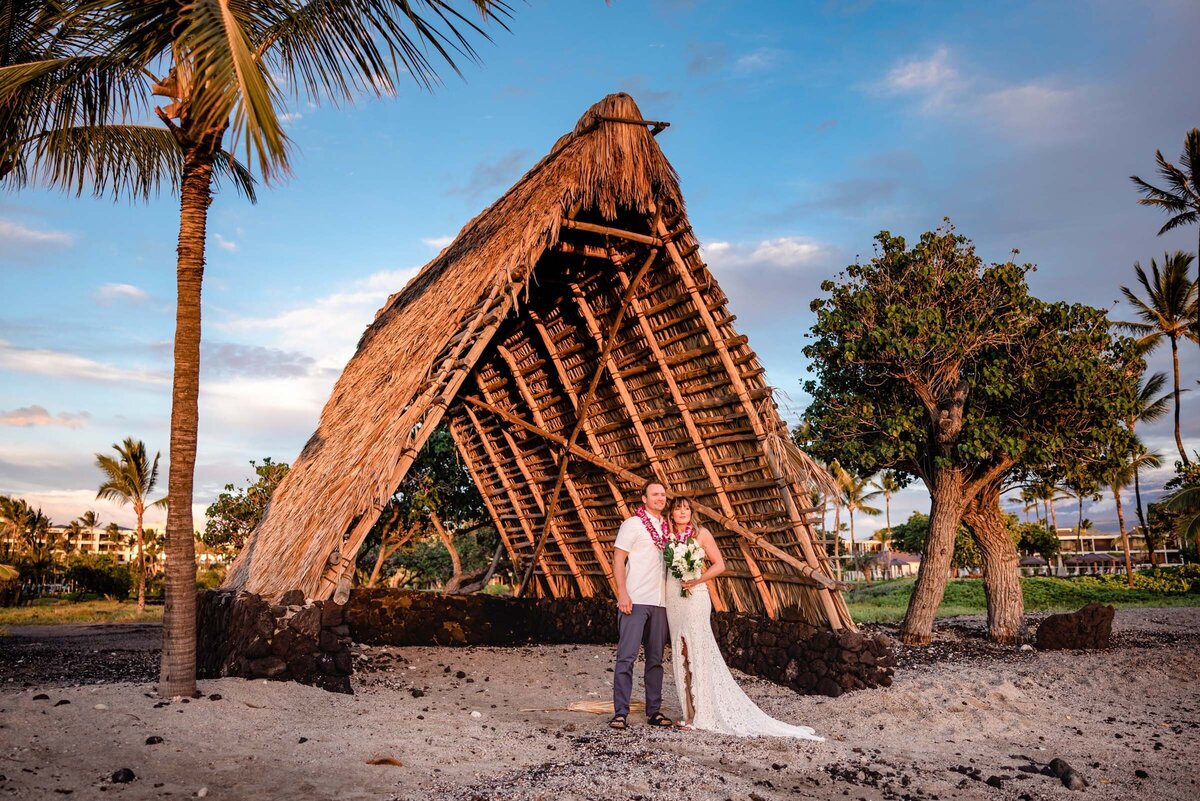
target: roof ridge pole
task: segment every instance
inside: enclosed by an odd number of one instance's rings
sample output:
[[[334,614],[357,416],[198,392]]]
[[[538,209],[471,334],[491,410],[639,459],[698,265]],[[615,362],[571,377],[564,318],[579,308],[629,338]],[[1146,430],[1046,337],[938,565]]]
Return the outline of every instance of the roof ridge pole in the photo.
[[[640,302],[635,297],[631,302],[631,308],[671,396],[678,410],[720,504],[722,510],[728,517],[736,517],[735,512],[726,492],[690,410],[687,406],[661,349],[658,345],[652,325],[643,312]],[[744,538],[738,538],[738,544],[768,616],[773,619],[778,616],[778,606]],[[619,267],[616,274],[622,285],[627,287],[630,279]]]
[[[546,350],[548,356],[555,368],[557,376],[566,396],[570,402],[574,411],[578,414],[579,400],[570,381],[564,365],[555,351],[555,344],[539,314],[534,309],[527,309],[526,313],[533,322]],[[621,516],[626,518],[630,516],[628,508],[624,498],[610,474],[605,471],[604,476],[605,482],[609,488]],[[599,451],[600,447],[589,418],[584,418],[583,434],[590,450]]]
[[[462,425],[460,418],[451,416],[449,428],[452,437],[472,479],[480,490],[480,495],[492,518],[502,542],[509,553],[510,559],[514,567],[519,564],[515,549],[505,528],[501,522],[500,517],[484,489],[487,485],[482,480],[482,474],[477,465],[473,461],[474,457],[471,451],[473,444],[466,439],[467,435],[458,430]],[[462,408],[465,415],[467,410],[464,404]]]
[[[521,510],[510,482],[502,467],[499,456],[492,447],[477,415],[469,407],[463,406],[466,412],[479,436],[485,452],[493,468],[496,472],[502,487],[517,517],[519,524],[532,546],[536,541],[533,530],[529,527],[528,522],[522,515]],[[557,598],[560,594],[554,584],[557,578],[547,567],[539,551],[535,551],[528,562],[531,566],[536,562],[541,564],[542,570],[552,594]]]
[[[664,241],[666,251],[713,342],[757,437],[765,445],[768,434],[748,394],[747,388],[730,355],[714,319],[695,282],[690,270],[681,257],[671,235],[661,220],[656,218],[654,230]],[[801,541],[811,537],[812,533],[798,507],[780,465],[775,460],[769,448],[763,447],[762,452],[773,474],[782,495],[789,517]],[[821,603],[832,629],[846,628],[857,629],[843,603],[839,605],[829,590],[822,590],[819,594]],[[823,568],[809,542],[809,547],[801,549],[808,563],[816,570]]]
[[[652,248],[647,258],[632,280],[610,325],[603,346],[599,362],[581,402],[576,422],[567,441],[560,459],[558,474],[546,513],[546,518],[543,529],[535,550],[535,555],[541,552],[549,532],[549,524],[557,510],[557,506],[569,464],[571,449],[582,429],[581,421],[587,414],[612,349],[615,343],[620,326],[624,319],[629,302],[643,279],[659,255],[659,248]],[[532,573],[534,563],[531,562],[515,596],[520,597]]]
[[[569,475],[565,487],[576,509],[580,510],[578,516],[585,531],[602,572],[616,596],[615,579],[610,562],[599,544],[596,533],[582,509],[582,498]],[[524,378],[517,368],[515,359],[509,350],[502,345],[497,345],[497,351],[507,365],[522,398],[531,411],[535,424],[546,428],[544,419],[534,400],[533,395]],[[539,485],[521,459],[519,450],[514,440],[506,429],[502,429],[502,434],[518,461],[518,465],[526,479],[531,493],[544,517],[546,508]],[[569,544],[555,526],[552,532],[569,563],[574,564],[574,560],[569,551]],[[486,388],[480,385],[479,390],[486,400],[492,401]]]
[[[835,581],[822,572],[813,568],[721,512],[688,496],[693,508],[704,516],[719,523],[726,528],[746,538],[755,546],[759,547],[795,568],[800,575],[810,580],[813,586],[836,590],[847,589],[849,585]],[[489,411],[510,423],[561,446],[566,444],[566,438],[540,428],[502,409],[473,396],[465,395],[461,399],[466,403]],[[614,474],[628,483],[639,486],[645,483],[647,479],[602,456],[575,444],[569,448],[572,454]],[[668,489],[669,496],[687,495],[686,493],[672,492]]]
[[[545,516],[545,505],[533,475],[522,457],[522,453],[505,427],[500,425],[500,433],[512,454],[515,463],[524,480],[538,512]],[[552,523],[551,531],[570,570],[581,595],[588,598],[595,594],[595,589],[589,576],[585,584],[584,576],[577,563],[556,523]],[[487,389],[477,381],[477,385],[484,398],[494,401]],[[501,345],[497,345],[497,349],[506,362],[508,362],[507,350]],[[512,370],[512,363],[508,365]]]

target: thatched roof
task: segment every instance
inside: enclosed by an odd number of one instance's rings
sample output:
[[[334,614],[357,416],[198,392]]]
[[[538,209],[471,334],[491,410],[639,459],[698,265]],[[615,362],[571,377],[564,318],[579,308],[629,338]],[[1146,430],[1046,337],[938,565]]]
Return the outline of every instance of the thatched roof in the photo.
[[[831,490],[830,477],[791,443],[755,354],[733,328],[725,297],[702,261],[687,219],[677,177],[630,96],[616,93],[601,100],[510,190],[462,229],[457,238],[379,311],[333,390],[317,429],[279,487],[265,518],[230,571],[227,584],[274,596],[299,586],[308,596],[327,597],[350,573],[354,555],[434,426],[446,421],[515,564],[537,566],[532,590],[540,595],[612,594],[611,547],[622,516],[636,504],[642,479],[657,477],[692,499],[720,544],[731,569],[717,584],[717,607],[776,615],[784,607],[799,607],[808,619],[853,627],[832,579],[832,571],[810,528],[811,490]],[[569,443],[571,456],[565,478],[559,483],[560,458]]]

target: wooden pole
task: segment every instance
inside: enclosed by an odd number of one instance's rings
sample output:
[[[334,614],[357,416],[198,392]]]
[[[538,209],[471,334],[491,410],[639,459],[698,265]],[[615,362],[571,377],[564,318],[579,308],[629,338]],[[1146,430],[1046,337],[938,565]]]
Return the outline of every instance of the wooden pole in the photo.
[[[851,585],[832,580],[821,571],[815,570],[779,548],[761,536],[719,511],[688,496],[693,508],[705,517],[718,523],[728,530],[746,538],[751,544],[761,548],[792,566],[814,586],[843,591],[850,589]],[[473,396],[464,395],[460,398],[466,403],[493,413],[510,423],[562,446],[566,445],[567,439],[535,426],[517,416]],[[598,454],[592,452],[578,445],[572,445],[569,449],[572,454],[614,474],[627,483],[640,487],[646,482],[645,478]],[[686,495],[686,493],[672,492],[668,489],[670,496]]]
[[[629,303],[641,282],[657,258],[659,251],[654,247],[634,277],[622,300],[610,325],[601,354],[600,362],[597,366],[589,383],[588,388],[581,401],[577,420],[564,447],[555,484],[546,511],[546,518],[541,535],[535,549],[535,556],[539,554],[549,533],[549,525],[555,514],[568,467],[571,450],[582,429],[581,421],[586,417],[613,346],[614,346]],[[516,594],[519,598],[532,574],[533,563],[531,562]]]

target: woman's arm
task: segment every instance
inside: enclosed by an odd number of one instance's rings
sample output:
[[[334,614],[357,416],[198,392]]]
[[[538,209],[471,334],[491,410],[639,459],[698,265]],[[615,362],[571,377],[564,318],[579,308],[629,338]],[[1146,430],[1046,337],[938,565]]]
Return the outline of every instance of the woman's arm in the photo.
[[[708,581],[722,574],[726,568],[723,558],[714,539],[707,529],[702,527],[698,529],[699,542],[705,553],[706,557],[710,564],[709,568],[704,571],[698,579],[682,582],[683,589],[689,589]]]

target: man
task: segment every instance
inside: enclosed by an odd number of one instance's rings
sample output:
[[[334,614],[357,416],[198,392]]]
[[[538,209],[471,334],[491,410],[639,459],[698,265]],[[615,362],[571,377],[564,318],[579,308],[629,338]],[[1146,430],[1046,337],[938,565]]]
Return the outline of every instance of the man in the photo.
[[[635,516],[624,521],[619,530],[615,544],[614,575],[617,587],[619,639],[613,685],[614,716],[609,722],[610,728],[626,730],[633,679],[633,667],[640,649],[644,648],[645,658],[644,687],[648,721],[652,726],[669,727],[674,723],[660,712],[663,674],[662,661],[667,632],[665,601],[665,567],[660,545],[665,536],[663,513],[667,500],[667,491],[662,483],[653,480],[643,487],[642,504]]]

